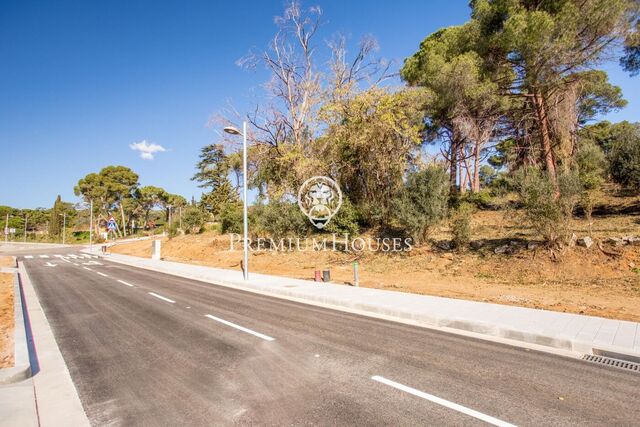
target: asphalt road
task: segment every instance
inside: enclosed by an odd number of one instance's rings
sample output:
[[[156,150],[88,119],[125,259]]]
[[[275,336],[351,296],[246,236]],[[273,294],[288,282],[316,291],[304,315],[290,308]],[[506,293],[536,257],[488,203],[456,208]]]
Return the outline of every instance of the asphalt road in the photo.
[[[437,425],[486,425],[485,421],[521,425],[640,425],[640,375],[577,360],[282,300],[94,259],[55,258],[54,254],[70,254],[69,249],[48,251],[49,258],[19,256],[26,266],[91,423],[96,426],[329,425],[381,425],[398,426]]]

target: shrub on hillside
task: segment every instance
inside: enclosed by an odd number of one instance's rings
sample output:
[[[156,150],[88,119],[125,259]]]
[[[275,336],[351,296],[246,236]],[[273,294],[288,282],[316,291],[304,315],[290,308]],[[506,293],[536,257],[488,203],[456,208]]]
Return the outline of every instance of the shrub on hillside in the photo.
[[[358,211],[348,198],[344,197],[342,205],[338,213],[334,216],[326,227],[325,230],[331,233],[340,234],[349,234],[351,235],[358,234],[360,230],[359,219],[360,221],[360,215]]]
[[[471,218],[474,206],[469,203],[463,202],[453,211],[450,222],[453,244],[456,249],[461,250],[465,249],[471,241],[472,235],[471,222]]]
[[[609,151],[610,171],[614,181],[622,185],[626,188],[635,192],[640,192],[640,130],[637,130],[634,137],[616,141],[612,143]]]
[[[168,231],[168,235],[169,239],[171,239],[179,235],[179,225],[178,223],[174,223],[170,226],[171,227],[167,226]]]
[[[580,201],[581,206],[584,210],[586,219],[591,223],[591,218],[595,196],[602,185],[604,181],[604,177],[608,164],[603,150],[593,142],[587,140],[582,142],[576,153],[576,163],[578,167],[578,174],[582,190]]]
[[[190,206],[184,211],[182,221],[184,230],[186,234],[195,233],[200,233],[204,231],[204,226],[206,219],[206,215],[204,211],[194,206]]]
[[[397,221],[416,242],[421,242],[427,239],[430,228],[442,220],[446,216],[449,191],[449,178],[444,168],[438,165],[431,165],[421,171],[410,173],[402,191],[394,201],[394,208]]]
[[[310,228],[310,224],[308,220],[300,210],[297,204],[289,202],[277,201],[272,201],[268,203],[255,205],[252,210],[251,219],[252,224],[255,224],[254,232],[259,235],[271,237],[298,236],[306,236],[309,232]]]
[[[459,205],[464,203],[468,203],[472,204],[481,209],[490,209],[494,208],[494,197],[490,190],[486,189],[482,189],[482,190],[476,193],[466,193],[463,198],[461,198]]]
[[[229,203],[222,206],[219,213],[221,233],[242,233],[243,227],[243,209],[241,204],[237,203]]]
[[[544,238],[547,244],[552,245],[567,241],[569,236],[569,224],[573,210],[579,198],[582,188],[580,184],[578,174],[570,171],[559,174],[558,178],[559,194],[557,195],[551,180],[546,172],[534,167],[527,167],[520,170],[514,175],[514,181],[517,185],[518,192],[526,218],[537,233]]]

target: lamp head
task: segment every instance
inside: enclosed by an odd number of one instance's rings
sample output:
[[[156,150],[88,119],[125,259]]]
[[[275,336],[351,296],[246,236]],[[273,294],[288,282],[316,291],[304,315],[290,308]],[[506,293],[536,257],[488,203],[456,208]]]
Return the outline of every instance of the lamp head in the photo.
[[[232,135],[242,135],[241,131],[236,128],[232,126],[228,126],[223,128],[224,132],[225,132]]]

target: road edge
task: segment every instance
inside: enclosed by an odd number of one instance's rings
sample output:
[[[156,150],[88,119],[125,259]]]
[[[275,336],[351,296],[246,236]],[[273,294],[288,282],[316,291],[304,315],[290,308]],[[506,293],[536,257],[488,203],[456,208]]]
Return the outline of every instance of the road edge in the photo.
[[[29,344],[27,340],[26,326],[26,322],[24,310],[24,296],[21,289],[18,272],[14,267],[13,276],[13,291],[14,337],[14,367],[0,369],[0,384],[9,384],[22,381],[30,377],[32,372],[29,354]],[[17,260],[13,257],[15,265]]]
[[[23,262],[18,262],[18,268],[25,299],[25,312],[30,322],[33,339],[34,356],[37,366],[34,370],[33,381],[38,412],[41,427],[62,425],[85,426],[90,425],[69,371],[55,339],[53,332],[40,303],[36,292],[31,282]]]

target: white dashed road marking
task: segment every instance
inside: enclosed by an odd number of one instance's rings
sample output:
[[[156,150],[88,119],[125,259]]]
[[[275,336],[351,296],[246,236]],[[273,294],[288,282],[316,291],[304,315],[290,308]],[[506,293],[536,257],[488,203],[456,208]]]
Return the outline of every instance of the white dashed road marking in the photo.
[[[93,271],[93,270],[87,267],[83,267],[84,269],[89,271]]]
[[[49,256],[47,255],[40,255],[40,258],[49,258]]]
[[[121,280],[118,280],[116,281],[122,284],[126,285],[130,287],[131,287],[135,286],[131,284]]]
[[[25,259],[33,259],[33,256],[31,255],[27,255],[26,254]]]
[[[507,427],[515,427],[514,425],[474,410],[427,393],[418,390],[393,381],[380,376],[374,376],[370,379],[411,394],[429,401],[470,416],[496,426]]]
[[[109,277],[108,275],[101,272],[96,272],[97,274],[102,276],[105,277]]]
[[[252,330],[222,319],[209,314],[208,313],[205,317],[242,331],[258,337],[265,340],[270,341],[276,340],[271,337]]]
[[[175,303],[175,301],[160,295],[152,292],[149,292],[147,293],[155,297],[170,303]]]

